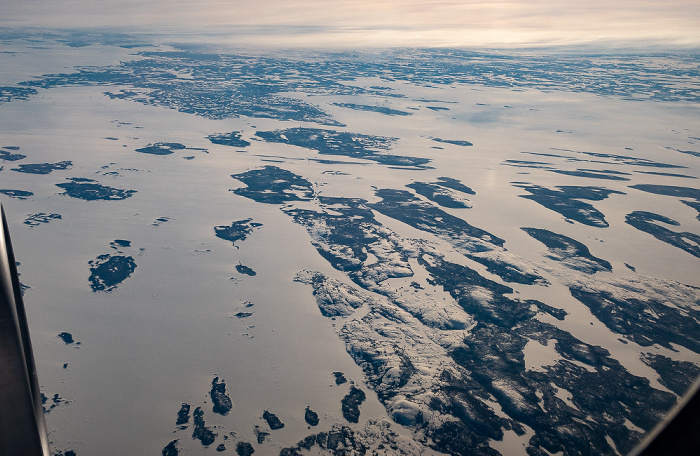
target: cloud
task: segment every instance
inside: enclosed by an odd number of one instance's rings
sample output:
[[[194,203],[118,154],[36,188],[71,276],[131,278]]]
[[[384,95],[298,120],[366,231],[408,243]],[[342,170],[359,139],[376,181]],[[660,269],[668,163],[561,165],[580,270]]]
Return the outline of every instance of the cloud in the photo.
[[[532,0],[528,1],[420,0],[340,0],[333,2],[317,0],[156,0],[147,2],[131,0],[25,0],[4,5],[0,25],[7,26],[72,28],[91,27],[127,27],[163,32],[228,32],[245,40],[276,43],[288,32],[295,30],[287,36],[289,45],[311,45],[325,39],[325,45],[428,45],[497,46],[577,44],[601,42],[674,44],[700,47],[700,3],[694,0],[669,0],[664,2],[641,0],[618,0],[614,2],[598,0]],[[270,37],[260,31],[278,28]]]

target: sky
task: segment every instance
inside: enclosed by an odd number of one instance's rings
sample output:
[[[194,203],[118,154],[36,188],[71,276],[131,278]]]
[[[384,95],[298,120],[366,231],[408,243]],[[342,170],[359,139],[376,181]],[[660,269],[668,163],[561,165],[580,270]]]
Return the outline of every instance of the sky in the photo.
[[[497,1],[457,0],[202,0],[0,0],[0,27],[80,28],[95,27],[126,27],[156,32],[193,34],[212,33],[230,34],[240,40],[265,45],[314,46],[496,46],[510,47],[595,44],[638,47],[661,46],[700,47],[700,0],[673,0],[659,1],[637,0],[531,0]]]

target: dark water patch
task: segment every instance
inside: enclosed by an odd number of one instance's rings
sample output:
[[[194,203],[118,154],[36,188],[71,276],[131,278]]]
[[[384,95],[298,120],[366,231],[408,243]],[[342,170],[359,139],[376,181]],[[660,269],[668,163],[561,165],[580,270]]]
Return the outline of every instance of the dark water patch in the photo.
[[[95,259],[89,262],[91,274],[89,278],[90,285],[93,292],[103,291],[104,292],[111,292],[120,284],[125,280],[132,275],[137,265],[131,256],[102,254]]]
[[[211,143],[222,145],[237,147],[246,147],[250,145],[250,142],[242,139],[240,131],[232,131],[234,132],[226,133],[212,134],[207,136]]]
[[[579,271],[591,274],[600,271],[612,272],[612,265],[607,261],[594,256],[590,252],[587,246],[582,243],[571,238],[545,229],[529,228],[522,228],[522,230],[535,239],[543,243],[548,249],[550,253],[549,257],[560,262],[566,266]]]
[[[52,220],[59,220],[63,217],[59,214],[53,213],[37,213],[28,216],[23,223],[31,227],[39,226],[39,225],[48,223]]]
[[[226,392],[226,385],[223,380],[219,381],[219,377],[215,377],[212,382],[210,393],[213,405],[213,412],[224,416],[228,414],[232,408],[232,402],[229,396]]]
[[[405,116],[412,115],[412,113],[381,106],[368,105],[364,105],[351,103],[331,103],[332,105],[345,108],[361,111],[374,112],[383,114],[391,116]]]
[[[244,241],[255,229],[259,229],[262,225],[261,223],[253,222],[251,218],[235,221],[229,226],[218,226],[214,227],[215,236],[225,240],[231,241],[234,246],[236,241]]]
[[[656,238],[664,242],[683,250],[696,257],[700,258],[700,235],[688,232],[677,232],[659,225],[658,223],[675,226],[680,226],[680,222],[661,215],[644,211],[635,211],[626,216],[626,222],[639,230],[650,234]]]
[[[561,186],[551,189],[532,184],[516,184],[515,186],[527,190],[531,195],[519,195],[520,197],[532,200],[549,209],[563,215],[566,219],[576,221],[583,224],[596,227],[605,227],[609,226],[602,213],[590,204],[579,200],[601,201],[611,194],[625,194],[625,193],[600,187],[580,186]]]
[[[267,423],[271,430],[276,430],[284,428],[285,425],[281,421],[275,414],[265,410],[263,414],[263,418]]]
[[[244,183],[248,187],[232,190],[235,194],[246,197],[261,203],[278,204],[294,201],[307,201],[312,199],[314,195],[314,191],[310,182],[300,176],[283,169],[269,165],[261,169],[248,171],[238,174],[230,176]]]
[[[237,318],[242,319],[247,318],[255,314],[251,312],[239,312],[234,315]]]
[[[26,158],[26,155],[18,153],[13,153],[6,150],[0,150],[0,160],[7,161],[17,161]],[[14,150],[9,147],[4,147],[7,149]]]
[[[11,189],[0,189],[0,194],[4,194],[10,197],[23,200],[27,199],[29,197],[34,195],[34,193],[30,191]]]
[[[435,111],[448,111],[449,109],[450,108],[438,106],[426,106],[426,108]]]
[[[64,189],[64,194],[71,197],[86,200],[122,200],[131,197],[137,190],[130,190],[115,188],[98,184],[97,182],[91,179],[83,178],[68,178],[70,182],[57,184],[55,185]]]
[[[359,407],[366,399],[365,393],[361,390],[352,385],[349,392],[343,398],[341,402],[341,408],[343,416],[348,422],[355,423],[359,423],[360,411]]]
[[[56,170],[66,170],[72,168],[72,161],[62,161],[55,163],[48,163],[26,164],[22,164],[18,165],[18,168],[12,168],[13,171],[35,174],[48,174]]]

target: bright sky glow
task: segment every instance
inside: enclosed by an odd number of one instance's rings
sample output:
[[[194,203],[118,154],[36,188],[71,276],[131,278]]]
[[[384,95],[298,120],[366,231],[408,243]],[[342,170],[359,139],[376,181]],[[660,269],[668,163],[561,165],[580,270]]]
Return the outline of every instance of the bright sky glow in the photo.
[[[141,0],[28,0],[20,1],[1,0],[0,26],[78,28],[87,27],[131,27],[172,34],[211,32],[227,34],[243,42],[280,46],[516,46],[606,44],[621,46],[700,46],[700,2],[693,0],[650,1],[646,0],[558,0],[479,1],[475,0],[341,0],[333,2],[316,0],[159,0],[145,2]]]

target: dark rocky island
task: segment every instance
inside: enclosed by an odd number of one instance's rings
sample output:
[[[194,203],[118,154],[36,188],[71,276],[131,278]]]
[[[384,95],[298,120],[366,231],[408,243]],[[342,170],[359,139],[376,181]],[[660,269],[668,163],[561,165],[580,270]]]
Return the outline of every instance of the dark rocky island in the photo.
[[[220,238],[230,241],[235,245],[235,241],[242,241],[256,229],[260,228],[262,225],[261,223],[253,222],[251,218],[235,221],[229,226],[218,226],[214,227],[215,235]]]
[[[175,150],[179,150],[186,149],[185,145],[179,143],[160,142],[153,144],[149,144],[142,148],[136,149],[137,152],[148,154],[157,155],[166,155],[173,154]]]
[[[456,195],[452,190],[456,190],[469,194],[476,194],[473,190],[462,184],[458,180],[449,178],[442,177],[436,182],[432,183],[418,182],[413,182],[405,186],[412,189],[417,193],[444,207],[451,208],[470,208],[471,205],[468,199]]]
[[[305,414],[304,416],[306,423],[310,425],[311,426],[317,426],[319,423],[319,418],[317,413],[313,411],[307,406],[305,410]]]
[[[516,184],[515,186],[527,190],[531,195],[518,195],[524,198],[532,200],[551,210],[559,213],[569,220],[573,220],[589,226],[600,227],[609,227],[603,214],[588,203],[580,200],[600,201],[606,198],[611,194],[625,194],[621,192],[600,187],[580,186],[559,186],[553,189],[530,184]]]
[[[13,171],[35,174],[48,174],[56,170],[66,170],[72,168],[72,161],[61,161],[63,162],[51,163],[25,164],[21,164],[16,168],[12,168]]]
[[[240,131],[235,131],[228,133],[212,134],[207,137],[212,143],[222,145],[237,147],[246,147],[250,145],[250,142],[242,139]]]
[[[660,376],[660,383],[681,397],[688,391],[689,385],[692,385],[700,375],[700,369],[696,364],[686,361],[675,361],[668,357],[659,354],[647,353],[642,359],[643,362],[657,371]]]
[[[251,456],[255,451],[253,447],[250,443],[246,442],[238,442],[236,446],[236,453],[240,456]]]
[[[256,132],[256,136],[268,142],[284,143],[318,151],[319,154],[338,155],[375,161],[384,165],[421,167],[428,163],[429,159],[386,154],[381,152],[390,150],[397,138],[359,134],[332,130],[299,127],[282,130]]]
[[[334,377],[336,385],[340,385],[345,383],[348,381],[347,380],[343,373],[337,371],[332,373]]]
[[[74,343],[75,342],[71,333],[67,332],[61,332],[57,337],[63,341],[66,345],[70,345]]]
[[[294,281],[308,284],[312,286],[315,298],[322,315],[327,317],[346,316],[352,314],[354,310],[362,306],[369,299],[366,295],[347,285],[337,280],[328,278],[325,274],[319,272],[309,271],[302,271],[295,276]],[[338,372],[336,373],[342,377],[342,373]]]
[[[261,169],[248,171],[230,176],[243,182],[248,187],[232,190],[235,194],[249,198],[262,203],[279,204],[292,201],[300,201],[313,199],[314,191],[311,184],[305,179],[286,170],[273,166],[268,165]]]
[[[324,451],[324,454],[329,454],[333,456],[354,455],[363,455],[367,454],[368,447],[356,433],[352,428],[344,425],[334,424],[330,431],[310,435],[303,439],[294,446],[283,448],[280,452],[280,456],[301,456],[316,447]]]
[[[569,237],[543,229],[531,228],[520,228],[525,232],[545,245],[550,252],[549,257],[569,267],[589,274],[601,271],[612,271],[612,265],[607,261],[593,256],[585,245]]]
[[[237,271],[241,274],[251,276],[256,276],[257,274],[258,273],[251,268],[245,265],[238,263],[235,267]]]
[[[593,290],[578,286],[571,286],[570,291],[573,296],[589,308],[592,314],[596,317],[611,330],[632,340],[643,347],[647,347],[656,344],[673,350],[673,344],[683,346],[697,353],[700,349],[700,324],[697,320],[700,316],[700,310],[692,308],[684,309],[667,305],[661,300],[652,298],[640,299],[622,299],[607,291]]]
[[[283,428],[285,425],[281,421],[275,414],[265,410],[263,414],[263,418],[267,423],[271,430],[277,430]]]
[[[505,241],[481,229],[474,227],[462,219],[454,216],[432,205],[426,203],[417,198],[409,192],[403,190],[387,189],[376,190],[376,195],[382,199],[379,203],[368,204],[371,208],[383,214],[401,221],[421,230],[430,232],[440,237],[452,240],[461,239],[465,244],[470,243],[469,249],[476,251],[482,251],[490,248],[502,246]]]
[[[63,217],[59,214],[53,213],[49,214],[45,213],[37,213],[28,216],[23,223],[31,227],[37,226],[43,224],[49,223],[52,220],[59,220]]]
[[[190,405],[186,403],[182,403],[181,407],[177,414],[176,426],[180,426],[184,425],[188,423],[190,418]]]
[[[624,177],[630,174],[628,173],[611,170],[581,169],[573,170],[550,169],[550,172],[571,176],[589,178],[608,180],[627,181],[631,179]]]
[[[103,291],[108,292],[113,290],[126,279],[132,275],[136,267],[136,264],[132,256],[103,254],[98,256],[96,260],[92,260],[89,262],[91,274],[89,278],[91,288],[93,292]]]
[[[646,192],[659,195],[672,196],[679,198],[688,198],[692,200],[681,200],[681,202],[694,209],[698,212],[697,218],[700,220],[700,189],[678,186],[646,184],[640,184],[629,186],[632,188]]]
[[[64,189],[64,194],[71,197],[86,200],[122,200],[131,197],[137,190],[128,190],[115,188],[98,184],[96,181],[86,178],[69,178],[70,182],[57,184],[55,185]]]
[[[11,148],[7,146],[3,148],[9,150],[0,150],[0,160],[7,161],[17,161],[26,158],[26,155],[22,155],[24,154],[10,152],[10,150],[16,150],[14,149],[9,149]],[[17,150],[19,149],[18,147]]]
[[[660,240],[683,250],[696,257],[700,258],[700,235],[689,232],[677,232],[659,225],[659,223],[678,227],[680,223],[670,218],[654,213],[643,211],[635,211],[626,216],[625,222],[639,230],[650,234]]]
[[[210,395],[213,405],[213,412],[222,415],[227,415],[232,408],[232,403],[230,398],[226,392],[226,386],[223,380],[219,382],[219,377],[215,377],[212,382],[212,385]]]
[[[194,422],[192,438],[200,441],[204,447],[213,444],[217,436],[210,428],[206,426],[205,422],[203,417],[204,413],[201,407],[197,407],[193,413],[193,422]]]
[[[385,115],[394,116],[405,116],[412,115],[412,113],[404,111],[394,109],[383,106],[366,105],[350,103],[332,103],[332,105],[355,110],[370,112],[380,113]]]
[[[178,439],[172,441],[165,446],[162,451],[162,456],[178,456],[179,454],[179,450],[177,446],[178,440]]]
[[[358,423],[360,414],[360,405],[365,401],[366,397],[365,393],[361,390],[352,385],[347,395],[342,399],[341,404],[343,417],[348,421],[352,423]]]
[[[34,195],[34,193],[30,191],[21,190],[7,189],[0,189],[0,194],[4,194],[10,197],[22,200],[28,199],[27,198]]]
[[[455,145],[466,147],[470,146],[474,146],[471,142],[464,140],[448,140],[440,138],[431,138],[433,141]],[[446,110],[449,108],[429,108],[434,110],[438,109],[442,109]]]

